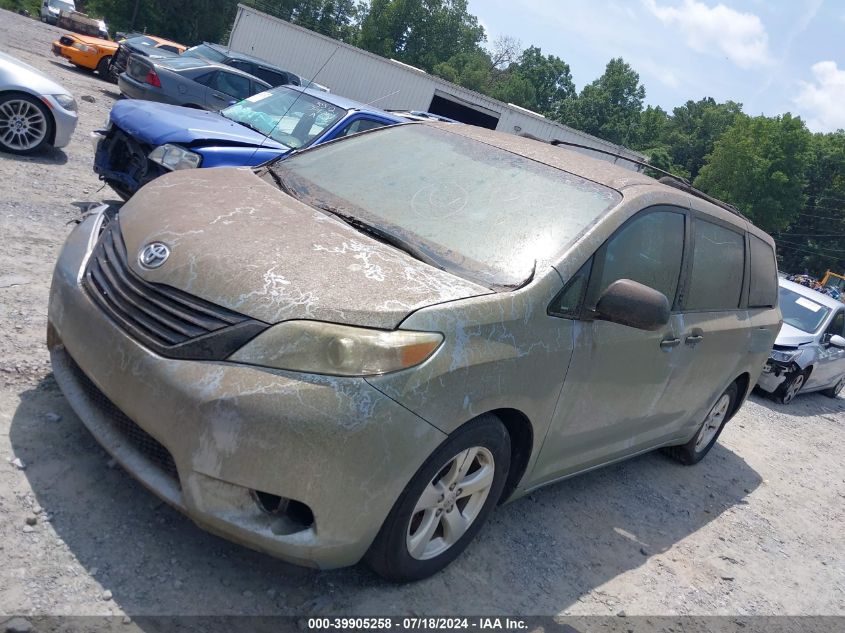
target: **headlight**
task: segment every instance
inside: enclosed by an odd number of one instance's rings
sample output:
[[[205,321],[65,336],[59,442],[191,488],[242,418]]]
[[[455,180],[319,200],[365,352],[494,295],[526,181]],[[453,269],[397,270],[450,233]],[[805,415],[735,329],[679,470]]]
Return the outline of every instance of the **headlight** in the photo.
[[[431,356],[441,345],[443,337],[440,333],[399,330],[392,331],[368,329],[314,321],[298,320],[280,323],[259,335],[230,357],[231,361],[293,371],[341,376],[362,376],[383,374],[419,365]]]
[[[65,94],[58,94],[56,95],[52,95],[53,97],[60,106],[65,109],[73,112],[77,111],[77,105],[73,97],[69,95]]]
[[[99,50],[94,46],[87,45],[79,42],[75,42],[70,46],[84,53],[92,53],[96,54]]]
[[[154,162],[159,164],[168,169],[173,170],[196,168],[200,166],[202,158],[199,154],[190,151],[176,145],[167,144],[154,148],[147,157]]]
[[[802,354],[802,350],[793,350],[787,351],[773,350],[770,355],[771,359],[781,363],[790,363],[796,360]]]

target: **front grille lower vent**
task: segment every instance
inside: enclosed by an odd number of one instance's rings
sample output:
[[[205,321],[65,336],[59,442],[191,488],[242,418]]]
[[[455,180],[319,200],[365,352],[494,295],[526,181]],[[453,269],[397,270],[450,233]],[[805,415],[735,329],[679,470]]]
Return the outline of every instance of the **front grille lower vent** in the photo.
[[[88,263],[83,280],[87,292],[102,310],[134,338],[161,355],[173,358],[223,360],[268,326],[265,324],[170,287],[145,281],[130,269],[118,221],[114,218],[102,233]]]

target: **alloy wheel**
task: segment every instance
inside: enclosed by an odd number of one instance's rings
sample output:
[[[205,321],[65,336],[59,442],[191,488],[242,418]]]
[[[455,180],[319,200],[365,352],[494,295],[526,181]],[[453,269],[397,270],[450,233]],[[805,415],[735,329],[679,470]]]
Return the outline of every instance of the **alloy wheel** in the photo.
[[[44,114],[35,104],[23,99],[10,99],[0,104],[0,142],[7,147],[19,151],[26,151],[37,147],[44,139],[48,130],[48,123]]]
[[[410,519],[406,535],[406,546],[411,557],[420,560],[427,560],[440,555],[459,541],[476,519],[484,506],[494,480],[495,465],[492,453],[487,448],[475,446],[462,451],[447,461],[420,495]]]
[[[791,402],[803,386],[806,377],[802,374],[800,374],[794,378],[787,387],[782,400],[783,404],[787,404]]]
[[[695,443],[695,450],[698,451],[708,446],[721,427],[727,415],[731,400],[730,395],[726,392],[720,398],[711,410],[701,428]]]

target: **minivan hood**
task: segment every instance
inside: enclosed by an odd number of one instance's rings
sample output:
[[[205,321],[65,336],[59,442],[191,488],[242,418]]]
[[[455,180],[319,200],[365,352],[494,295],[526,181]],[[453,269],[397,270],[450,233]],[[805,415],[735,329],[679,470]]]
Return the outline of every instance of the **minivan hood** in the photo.
[[[814,341],[814,335],[805,332],[786,323],[783,323],[774,344],[782,346],[796,347],[802,344],[808,343]]]
[[[245,126],[230,120],[217,113],[190,108],[141,100],[127,99],[115,102],[110,114],[111,121],[123,130],[142,142],[155,146],[167,143],[187,144],[199,141],[219,141],[225,144],[235,144],[247,146],[260,146],[284,150],[289,148]]]
[[[165,284],[266,323],[295,319],[321,320],[360,326],[391,329],[397,327],[408,314],[425,306],[491,293],[488,289],[430,266],[288,196],[246,168],[221,168],[171,172],[143,187],[118,213],[130,264],[138,275],[150,282]],[[151,271],[139,267],[138,252],[150,242],[162,242],[170,248],[170,255],[162,266]]]

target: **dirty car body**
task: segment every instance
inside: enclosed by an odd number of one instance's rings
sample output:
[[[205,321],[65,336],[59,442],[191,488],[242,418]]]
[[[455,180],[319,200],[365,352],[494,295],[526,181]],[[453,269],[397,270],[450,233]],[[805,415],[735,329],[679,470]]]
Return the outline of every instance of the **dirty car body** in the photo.
[[[222,169],[168,174],[144,187],[110,224],[94,213],[71,234],[55,268],[49,308],[49,344],[57,381],[89,430],[136,478],[212,532],[300,564],[334,568],[363,558],[389,579],[408,580],[435,573],[461,552],[494,506],[545,484],[658,447],[694,447],[689,464],[703,456],[756,381],[779,326],[772,240],[744,219],[645,176],[531,140],[453,124],[411,123],[375,130],[317,147],[258,170]],[[744,257],[746,239],[758,240],[770,259],[757,271],[741,264],[722,280],[712,262]],[[761,283],[766,306],[748,300]],[[723,252],[706,249],[727,239],[733,245]],[[696,233],[698,248],[683,246]]]
[[[258,94],[216,113],[190,108],[138,100],[119,100],[112,108],[106,128],[97,132],[94,171],[124,198],[128,198],[144,184],[172,170],[212,167],[253,166],[284,156],[296,150],[375,127],[400,123],[403,119],[357,102],[319,91],[288,86],[281,86]]]
[[[845,308],[845,304],[817,291],[786,279],[779,279],[780,293],[780,304],[784,321],[758,383],[763,391],[775,395],[783,402],[788,404],[797,394],[823,391],[835,398],[845,387]]]
[[[108,74],[108,66],[111,59],[118,47],[117,43],[103,38],[76,34],[66,33],[52,43],[51,49],[53,54],[66,59],[76,66],[100,72],[102,77],[106,78]]]

